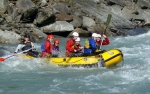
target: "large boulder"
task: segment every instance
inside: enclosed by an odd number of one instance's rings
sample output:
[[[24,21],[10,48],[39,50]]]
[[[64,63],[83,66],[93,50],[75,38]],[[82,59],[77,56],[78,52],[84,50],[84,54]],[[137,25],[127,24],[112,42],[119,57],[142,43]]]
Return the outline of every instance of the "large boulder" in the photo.
[[[77,28],[71,32],[68,36],[69,37],[71,37],[73,32],[78,32],[79,33],[79,37],[90,37],[91,33],[92,32],[89,32],[80,28]]]
[[[144,23],[145,24],[146,24],[150,23],[150,18],[149,20],[150,14],[150,9],[146,9],[148,10],[143,10],[139,15],[135,16],[133,20],[136,19],[134,20],[138,19],[142,21],[143,19]]]
[[[48,7],[44,8],[39,9],[39,11],[35,20],[34,19],[34,24],[37,24],[35,25],[42,27],[40,26],[49,25],[51,23],[55,22],[56,17],[55,16],[53,13],[53,12],[52,8]]]
[[[19,39],[22,37],[19,35],[14,32],[5,30],[5,31],[0,30],[0,43],[5,44],[16,44],[20,42]]]
[[[6,0],[0,0],[0,13],[4,13],[6,10],[8,5],[8,1]]]
[[[53,24],[52,24],[42,27],[41,30],[46,33],[56,32],[61,31],[70,31],[74,30],[74,29],[73,25],[65,21],[57,21]]]
[[[73,20],[74,21],[70,22],[74,27],[75,28],[81,27],[83,23],[82,18],[77,16],[74,16]]]
[[[60,3],[56,3],[51,6],[52,8],[53,6],[53,10],[58,13],[62,13],[69,14],[71,11],[67,4]]]
[[[29,9],[36,6],[35,5],[31,0],[17,0],[16,5],[19,10],[20,13],[23,13]]]
[[[39,39],[46,38],[47,35],[40,30],[36,28],[32,28],[32,33],[37,40]]]
[[[95,21],[91,18],[83,16],[83,27],[87,28],[95,25]]]
[[[109,6],[109,7],[111,11],[112,12],[117,15],[122,16],[123,16],[122,13],[122,8],[124,8],[118,5],[112,5],[114,6]]]
[[[38,11],[38,10],[35,5],[31,0],[18,0],[16,3],[16,5],[18,9],[18,11],[16,11],[22,15],[20,20],[21,20],[25,22],[33,22],[34,18],[35,18]]]
[[[138,0],[137,4],[143,9],[150,9],[150,0]]]

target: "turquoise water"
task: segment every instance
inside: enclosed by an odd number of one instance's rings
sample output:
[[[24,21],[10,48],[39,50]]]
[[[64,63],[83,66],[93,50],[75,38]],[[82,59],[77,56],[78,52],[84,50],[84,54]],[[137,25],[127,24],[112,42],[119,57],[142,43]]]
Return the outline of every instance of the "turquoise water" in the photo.
[[[0,63],[0,94],[110,94],[108,93],[115,94],[149,94],[150,90],[149,91],[150,83],[150,67],[149,69],[150,63],[150,30],[148,33],[140,35],[135,36],[119,37],[115,37],[117,38],[111,37],[110,40],[111,44],[107,46],[103,46],[102,49],[107,49],[115,48],[119,49],[123,52],[124,56],[124,66],[120,66],[123,64],[120,64],[116,67],[111,69],[103,68],[82,68],[84,67],[77,68],[67,67],[69,68],[64,68],[46,63],[45,61],[40,59],[24,60],[17,58],[19,57],[14,57],[6,60],[2,63]],[[1,51],[3,55],[7,55],[11,53],[15,50],[16,45],[0,45]],[[61,52],[63,56],[65,50],[64,45],[65,47],[66,38],[61,38]],[[40,42],[35,44],[39,52],[40,49]],[[82,38],[81,43],[82,45],[85,39]]]

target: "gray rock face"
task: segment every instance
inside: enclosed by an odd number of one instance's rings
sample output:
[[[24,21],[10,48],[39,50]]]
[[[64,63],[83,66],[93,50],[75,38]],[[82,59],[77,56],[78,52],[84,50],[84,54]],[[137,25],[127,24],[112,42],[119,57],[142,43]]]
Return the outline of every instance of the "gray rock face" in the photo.
[[[5,12],[7,9],[8,4],[7,0],[0,0],[0,14]]]
[[[21,36],[13,32],[9,31],[4,31],[0,30],[0,43],[7,44],[16,44],[20,42],[19,40],[21,37]]]
[[[18,0],[16,3],[17,8],[18,8],[20,13],[22,13],[33,7],[35,7],[35,4],[30,0]]]
[[[80,27],[82,26],[83,22],[81,17],[76,16],[74,17],[72,22],[70,22],[75,28]]]
[[[39,38],[46,37],[46,33],[52,33],[58,35],[63,35],[59,33],[63,33],[67,31],[68,31],[65,36],[67,36],[73,31],[77,31],[84,36],[88,35],[91,33],[96,32],[101,33],[105,31],[106,25],[105,25],[107,18],[108,14],[111,14],[112,16],[111,20],[106,31],[107,35],[113,36],[126,35],[134,35],[138,34],[136,31],[132,30],[133,33],[127,32],[126,30],[131,31],[129,30],[134,29],[138,27],[150,27],[150,17],[149,19],[150,11],[150,0],[0,0],[0,28],[4,32],[0,31],[4,34],[1,34],[1,43],[11,43],[9,39],[9,38],[3,36],[3,35],[8,33],[12,34],[13,32],[15,39],[18,41],[19,37],[15,37],[19,34],[21,35],[28,32],[33,31],[33,36],[35,40],[38,40]],[[16,41],[13,43],[17,43],[18,42]]]
[[[137,4],[143,9],[150,9],[150,0],[138,0]]]
[[[55,22],[55,15],[53,13],[52,8],[48,7],[40,9],[39,9],[38,13],[35,20],[34,19],[34,24],[39,25],[37,26],[42,26]]]
[[[65,21],[57,21],[53,24],[52,24],[45,26],[41,28],[43,32],[48,32],[46,33],[50,32],[49,33],[53,32],[64,31],[70,31],[74,30],[74,29],[73,25]]]
[[[83,27],[86,27],[87,28],[95,25],[95,22],[92,18],[86,17],[84,15],[83,20]]]

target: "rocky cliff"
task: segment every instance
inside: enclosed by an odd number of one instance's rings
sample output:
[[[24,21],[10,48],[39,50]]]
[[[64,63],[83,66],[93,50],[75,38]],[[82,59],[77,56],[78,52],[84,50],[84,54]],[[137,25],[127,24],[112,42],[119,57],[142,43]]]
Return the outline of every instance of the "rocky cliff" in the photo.
[[[20,42],[18,41],[24,33],[29,33],[32,35],[32,39],[36,41],[37,40],[41,38],[45,38],[47,34],[52,33],[52,34],[65,37],[70,35],[69,34],[73,31],[75,31],[79,32],[81,37],[89,37],[92,32],[96,32],[101,34],[106,28],[106,22],[108,14],[112,15],[111,21],[106,31],[107,35],[110,36],[118,36],[123,35],[121,36],[130,35],[134,35],[138,34],[134,29],[134,31],[131,29],[135,28],[142,27],[149,27],[150,25],[150,17],[149,19],[150,11],[150,0],[0,0],[0,43],[10,43],[14,44]],[[143,33],[147,31],[144,31],[140,33]],[[126,32],[126,31],[130,31],[131,32]]]

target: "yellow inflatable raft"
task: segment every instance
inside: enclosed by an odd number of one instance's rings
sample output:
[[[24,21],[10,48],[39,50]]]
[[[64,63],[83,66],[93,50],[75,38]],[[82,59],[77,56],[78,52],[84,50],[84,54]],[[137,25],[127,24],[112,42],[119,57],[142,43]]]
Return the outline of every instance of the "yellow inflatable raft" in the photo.
[[[117,49],[110,49],[112,50],[105,51],[105,52],[98,55],[78,57],[55,57],[49,58],[49,62],[56,65],[63,66],[80,66],[84,65],[82,66],[89,65],[98,65],[100,62],[100,66],[101,65],[105,67],[108,67],[113,66],[119,63],[123,60],[123,55],[121,51]]]
[[[112,50],[107,50],[107,51],[101,54],[102,58],[104,62],[104,66],[107,67],[109,67],[115,65],[119,63],[123,60],[123,54],[120,50],[116,49],[110,49]]]
[[[49,62],[49,63],[60,66],[89,66],[94,65],[98,66],[99,65],[104,67],[108,67],[116,65],[122,61],[123,59],[123,54],[120,50],[116,49],[109,49],[111,50],[104,51],[104,52],[97,55],[88,56],[72,57],[53,57],[45,59]],[[27,59],[34,58],[30,56],[26,56],[23,58]]]

